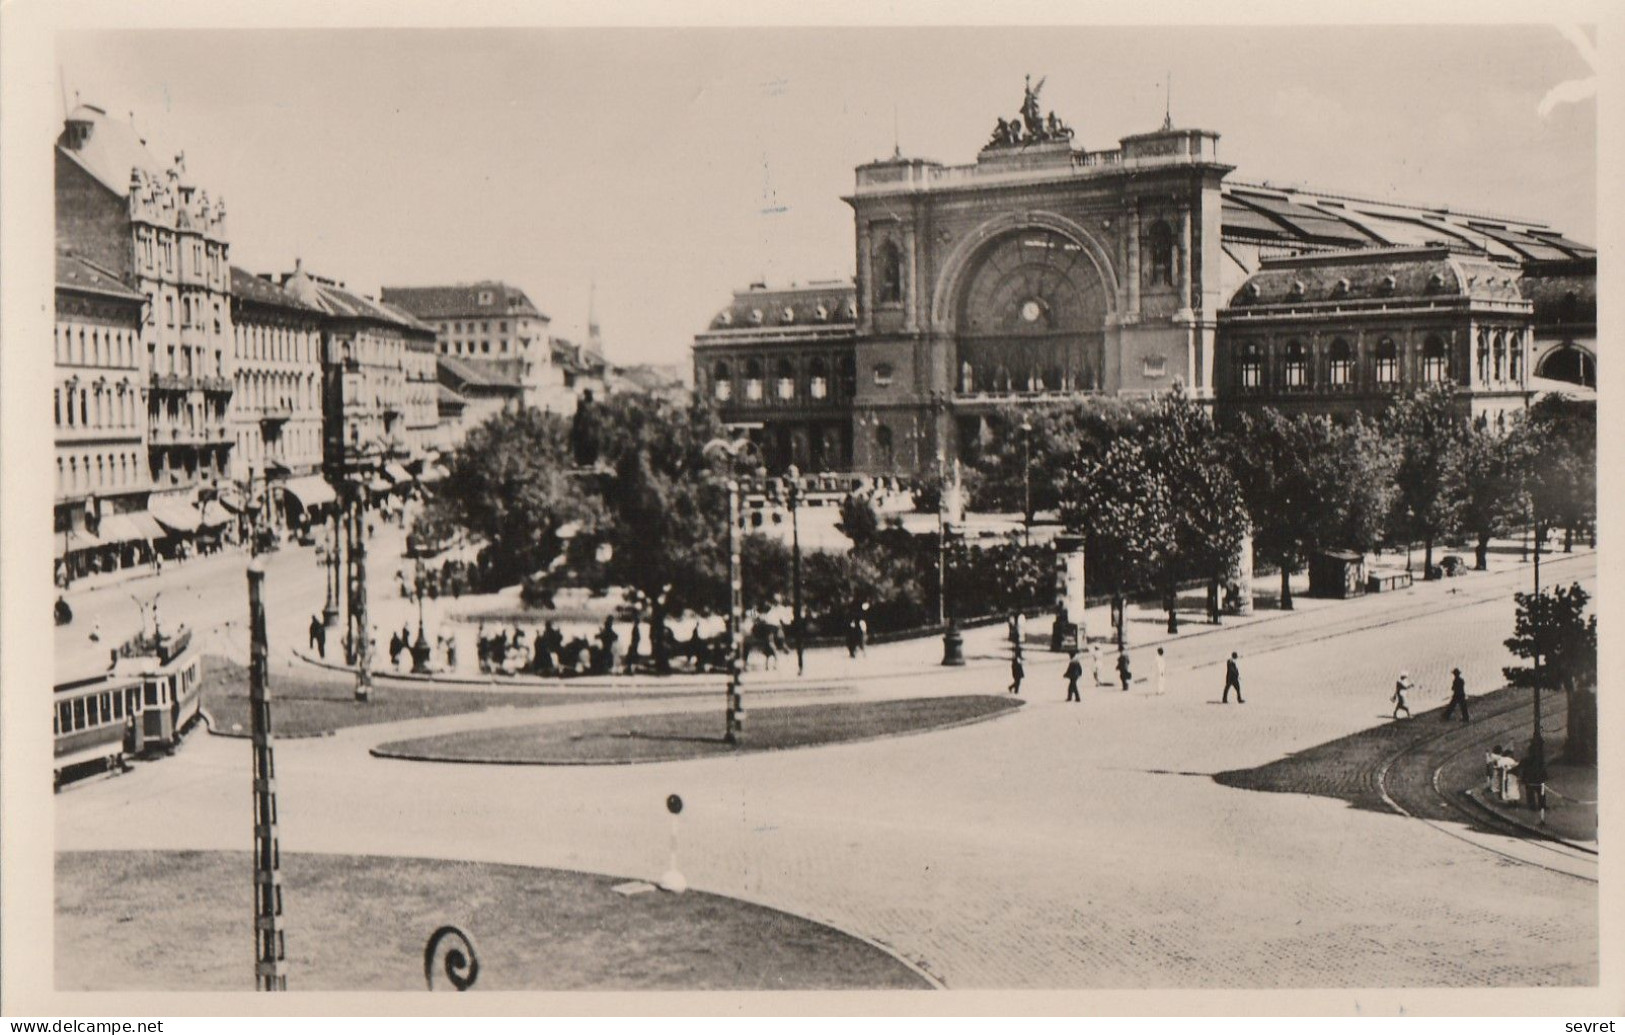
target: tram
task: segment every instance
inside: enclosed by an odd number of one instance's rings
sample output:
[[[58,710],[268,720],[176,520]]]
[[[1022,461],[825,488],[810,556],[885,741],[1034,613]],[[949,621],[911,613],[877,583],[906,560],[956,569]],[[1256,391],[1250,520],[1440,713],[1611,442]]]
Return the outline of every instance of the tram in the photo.
[[[201,701],[201,658],[191,646],[191,633],[183,627],[175,634],[138,635],[113,651],[110,669],[101,675],[57,684],[54,696],[53,730],[55,747],[54,784],[59,790],[63,783],[96,767],[123,770],[128,756],[142,756],[159,750],[171,755],[189,726],[199,717]]]
[[[130,747],[135,716],[139,713],[142,687],[139,678],[112,678],[107,674],[57,685],[55,689],[53,723],[54,745],[54,787],[59,789],[64,780],[97,767],[122,770]]]

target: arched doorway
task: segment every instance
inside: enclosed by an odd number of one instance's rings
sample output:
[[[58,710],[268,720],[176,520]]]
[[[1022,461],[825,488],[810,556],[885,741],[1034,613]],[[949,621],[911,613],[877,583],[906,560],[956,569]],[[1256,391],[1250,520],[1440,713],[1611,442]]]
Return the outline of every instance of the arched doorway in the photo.
[[[959,300],[955,364],[962,392],[968,384],[974,391],[1016,395],[1097,390],[1102,387],[1105,318],[1108,311],[1108,296],[1095,265],[1080,243],[1053,229],[1029,228],[1006,233],[988,244],[973,259]]]
[[[1542,378],[1567,382],[1596,388],[1596,367],[1594,357],[1585,350],[1574,345],[1566,344],[1548,353],[1542,360],[1535,375]]]

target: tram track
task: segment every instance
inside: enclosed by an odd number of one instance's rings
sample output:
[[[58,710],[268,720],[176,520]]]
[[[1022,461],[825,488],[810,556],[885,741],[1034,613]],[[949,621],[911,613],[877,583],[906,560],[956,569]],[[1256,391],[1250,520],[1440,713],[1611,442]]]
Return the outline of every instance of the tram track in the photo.
[[[1512,732],[1527,729],[1534,713],[1531,702],[1513,698],[1461,726],[1451,724],[1434,735],[1414,739],[1384,760],[1375,777],[1378,794],[1393,812],[1420,821],[1443,834],[1517,864],[1531,866],[1597,885],[1599,858],[1596,852],[1511,821],[1465,794],[1446,791],[1445,770],[1507,738]],[[1480,829],[1515,839],[1514,845],[1498,844],[1476,833]],[[1549,711],[1554,718],[1564,713],[1559,695],[1550,695],[1557,702]],[[1466,830],[1456,829],[1446,823],[1465,825]]]

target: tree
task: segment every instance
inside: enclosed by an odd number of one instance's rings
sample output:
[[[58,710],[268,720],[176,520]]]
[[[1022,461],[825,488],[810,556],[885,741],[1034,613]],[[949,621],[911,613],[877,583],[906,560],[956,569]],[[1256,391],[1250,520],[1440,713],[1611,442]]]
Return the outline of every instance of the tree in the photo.
[[[879,518],[871,496],[852,492],[842,500],[839,511],[840,517],[836,527],[853,542],[854,547],[861,547],[872,541],[880,530]]]
[[[602,461],[613,471],[602,481],[602,520],[589,541],[608,546],[611,554],[601,573],[607,583],[635,590],[649,603],[651,627],[659,631],[669,616],[686,610],[715,611],[727,598],[727,493],[722,473],[705,451],[706,445],[724,432],[714,412],[701,401],[685,407],[650,393],[624,393],[611,396],[599,409]],[[655,667],[662,670],[668,665],[664,636],[653,635]]]
[[[1395,401],[1383,416],[1382,428],[1398,448],[1393,513],[1389,523],[1392,531],[1408,543],[1420,538],[1424,543],[1424,578],[1433,578],[1433,543],[1456,527],[1460,495],[1453,490],[1452,473],[1459,463],[1458,455],[1465,426],[1453,400],[1453,387],[1447,384],[1429,386]]]
[[[1255,550],[1281,571],[1281,608],[1292,609],[1290,579],[1316,550],[1336,547],[1367,551],[1378,541],[1391,505],[1396,454],[1376,428],[1357,417],[1340,426],[1327,417],[1300,414],[1289,418],[1269,407],[1241,416],[1229,430],[1227,452],[1255,530]]]
[[[1451,491],[1455,497],[1455,532],[1473,539],[1475,549],[1475,569],[1487,570],[1487,551],[1490,539],[1507,534],[1526,517],[1521,476],[1523,461],[1519,454],[1520,440],[1515,436],[1494,431],[1485,420],[1472,422],[1464,433],[1450,473]]]
[[[1550,395],[1538,400],[1520,419],[1513,432],[1518,440],[1520,455],[1524,460],[1523,481],[1537,540],[1542,540],[1549,529],[1561,527],[1565,530],[1565,548],[1571,545],[1575,530],[1594,528],[1596,517],[1596,404]]]
[[[1566,758],[1595,765],[1596,759],[1596,710],[1594,697],[1597,680],[1597,618],[1584,614],[1590,597],[1578,583],[1534,594],[1519,592],[1514,595],[1517,607],[1514,636],[1505,641],[1506,648],[1516,656],[1533,660],[1533,666],[1508,666],[1502,670],[1511,685],[1530,688],[1537,694],[1544,690],[1564,690],[1568,705],[1568,730]]]
[[[595,500],[572,472],[565,421],[550,413],[529,409],[497,415],[471,430],[461,447],[454,453],[437,495],[441,508],[435,520],[447,519],[486,540],[486,568],[516,581],[549,566],[565,549],[556,532],[569,522],[595,522],[599,513]]]
[[[1165,597],[1169,632],[1177,632],[1177,584],[1182,577],[1199,576],[1209,580],[1209,619],[1218,621],[1218,585],[1233,566],[1247,530],[1248,519],[1239,484],[1226,462],[1223,441],[1207,411],[1177,392],[1162,401],[1133,434],[1145,441],[1153,468],[1164,482],[1173,529],[1164,565]]]
[[[1061,487],[1060,504],[1062,523],[1070,532],[1083,535],[1091,569],[1112,591],[1114,611],[1122,616],[1127,591],[1150,584],[1164,568],[1175,548],[1175,526],[1168,482],[1157,466],[1157,460],[1135,436],[1122,436],[1111,443],[1099,459],[1068,471]],[[1126,642],[1126,621],[1118,621],[1118,646]]]
[[[967,467],[976,477],[966,482],[968,497],[978,511],[1019,512],[1028,497],[1033,511],[1057,509],[1061,503],[1061,486],[1069,468],[1099,458],[1112,441],[1138,424],[1148,407],[1143,402],[1104,398],[1087,398],[1075,402],[1037,406],[1006,406],[987,420],[983,437],[965,444],[962,450]],[[1024,419],[1031,430],[1021,430]]]

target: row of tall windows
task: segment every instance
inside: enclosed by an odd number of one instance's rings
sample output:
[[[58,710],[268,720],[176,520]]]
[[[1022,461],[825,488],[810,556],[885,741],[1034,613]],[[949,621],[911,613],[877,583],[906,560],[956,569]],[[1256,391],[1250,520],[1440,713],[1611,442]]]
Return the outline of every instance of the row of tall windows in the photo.
[[[115,385],[101,381],[83,386],[76,378],[53,390],[54,415],[56,427],[88,429],[114,428],[119,429],[137,428],[140,415],[139,392],[132,384]]]
[[[238,359],[314,363],[319,361],[316,352],[316,336],[308,330],[298,330],[254,324],[237,324],[235,338],[235,354]]]
[[[1522,336],[1519,332],[1488,331],[1479,330],[1476,351],[1478,381],[1485,383],[1509,382],[1522,384],[1524,373],[1523,365],[1524,355]]]
[[[316,411],[320,410],[320,382],[316,374],[261,373],[239,371],[236,386],[238,395],[236,402],[239,407],[248,410],[262,410],[270,406],[286,404],[290,409]]]
[[[59,325],[55,327],[55,360],[58,365],[71,365],[117,367],[135,367],[137,362],[137,333],[133,330],[113,328],[87,327],[80,325]]]
[[[1317,383],[1312,351],[1301,342],[1293,340],[1287,343],[1280,352],[1278,387],[1297,390],[1313,388]],[[1326,351],[1325,384],[1333,388],[1351,387],[1359,383],[1356,350],[1345,338],[1333,339]],[[1245,342],[1236,351],[1236,383],[1240,388],[1255,389],[1270,386],[1266,351],[1258,342]],[[1371,349],[1371,381],[1377,386],[1391,386],[1401,383],[1400,348],[1391,337],[1382,337]],[[1449,351],[1441,337],[1431,334],[1423,342],[1420,357],[1420,380],[1425,383],[1440,383],[1450,380],[1452,375]]]
[[[491,329],[491,321],[466,321],[466,327],[468,333],[480,332],[489,333]],[[457,333],[465,333],[465,323],[461,321],[450,322],[441,320],[439,329],[443,332],[453,330]],[[498,321],[498,333],[506,334],[508,330],[508,320]]]
[[[775,397],[781,400],[794,400],[801,391],[814,401],[829,398],[832,390],[830,365],[822,358],[816,357],[807,362],[805,380],[800,377],[794,363],[785,357],[773,363],[771,388]],[[747,359],[743,367],[743,396],[748,401],[761,401],[767,388],[766,367],[760,359]],[[734,392],[733,369],[727,361],[718,361],[712,369],[713,395],[719,401],[731,400]],[[855,389],[855,360],[846,356],[842,362],[846,394],[851,395]]]
[[[56,457],[57,475],[57,496],[96,493],[138,486],[142,477],[139,455],[133,452],[126,452],[63,456]]]

